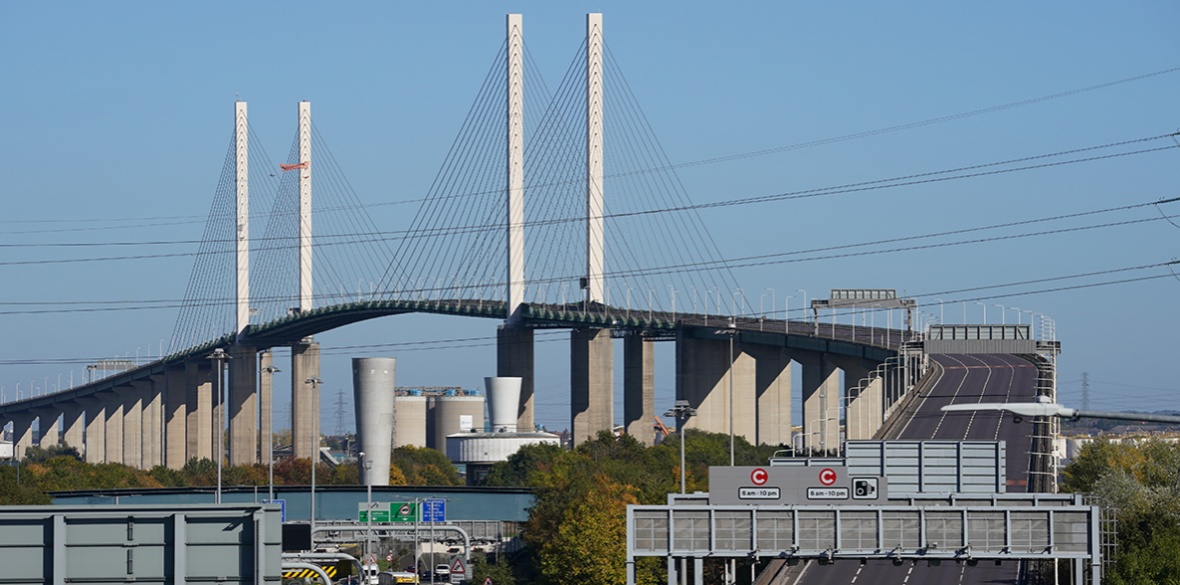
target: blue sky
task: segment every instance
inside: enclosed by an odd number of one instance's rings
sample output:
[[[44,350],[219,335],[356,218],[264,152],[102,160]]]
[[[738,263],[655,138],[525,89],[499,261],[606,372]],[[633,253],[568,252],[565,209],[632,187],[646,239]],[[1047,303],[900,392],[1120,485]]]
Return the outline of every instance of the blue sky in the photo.
[[[550,87],[557,84],[582,41],[585,12],[603,12],[606,42],[672,163],[686,163],[784,147],[985,109],[1180,67],[1175,3],[887,3],[532,2],[178,3],[7,2],[0,5],[0,266],[0,384],[6,397],[82,377],[91,359],[154,355],[171,336],[176,309],[62,312],[63,306],[20,303],[121,301],[183,298],[192,257],[53,263],[57,260],[128,256],[111,242],[199,241],[225,153],[235,96],[249,103],[252,125],[274,158],[290,146],[297,100],[312,100],[316,124],[362,200],[373,205],[419,197],[429,188],[503,40],[505,13],[523,13],[526,44]],[[1167,134],[1179,128],[1180,70],[1031,104],[863,138],[678,168],[686,192],[698,204],[761,196],[965,167]],[[829,247],[1139,204],[1176,196],[1178,149],[968,179],[701,211],[701,217],[726,259]],[[931,293],[1161,263],[1179,257],[1180,227],[1159,221],[952,246],[970,235],[943,239],[932,249],[735,269],[750,304],[823,296],[832,288],[894,288],[919,298],[929,319],[981,321],[984,308],[970,299],[985,293]],[[1157,268],[985,292],[1012,296],[985,300],[989,321],[1000,322],[1001,304],[1051,316],[1063,346],[1059,375],[1062,400],[1077,405],[1083,371],[1091,378],[1092,408],[1161,410],[1178,404],[1174,373],[1180,280]],[[398,384],[477,386],[494,371],[495,322],[416,316],[378,320],[323,335],[324,429],[334,432],[336,392],[350,389],[350,356],[391,354],[399,358]],[[569,418],[567,349],[563,336],[538,344],[538,422],[561,429]],[[1001,236],[1180,214],[1180,203],[983,233]],[[658,349],[657,413],[668,407],[672,398],[671,346]],[[382,229],[402,229],[410,217],[405,205],[373,212]],[[1026,291],[1162,275],[1167,277],[1033,295]],[[1052,159],[1058,161],[1174,144],[1167,140]],[[428,351],[400,344],[471,338]],[[191,253],[197,246],[176,244],[162,251]],[[86,248],[49,247],[60,243],[88,243]]]

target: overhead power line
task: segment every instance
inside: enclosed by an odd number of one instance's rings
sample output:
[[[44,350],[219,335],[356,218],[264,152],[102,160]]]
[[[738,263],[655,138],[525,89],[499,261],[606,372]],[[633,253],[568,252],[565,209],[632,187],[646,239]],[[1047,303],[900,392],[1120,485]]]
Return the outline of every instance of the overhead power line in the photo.
[[[937,124],[1021,107],[1095,91],[1178,72],[1180,67],[1173,67],[1153,72],[998,105],[865,131],[788,145],[702,159],[636,171],[629,173],[652,172],[713,164],[836,143]],[[101,230],[179,225],[205,222],[205,216],[149,216],[137,218],[30,219],[0,219],[0,224],[58,224],[101,221],[108,222],[169,222],[148,224],[96,227],[86,227],[57,230],[40,229],[29,232],[6,232],[12,234]],[[369,204],[364,207],[373,207],[421,203],[428,200],[424,197]],[[487,193],[470,193],[450,197],[482,195]],[[543,185],[527,185],[526,187],[537,187]]]

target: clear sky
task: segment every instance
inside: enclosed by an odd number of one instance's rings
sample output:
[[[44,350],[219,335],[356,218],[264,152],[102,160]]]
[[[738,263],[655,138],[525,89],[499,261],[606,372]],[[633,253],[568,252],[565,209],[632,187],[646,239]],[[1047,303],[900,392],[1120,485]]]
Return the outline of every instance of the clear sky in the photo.
[[[503,40],[505,13],[523,13],[526,45],[550,87],[557,84],[582,42],[585,12],[603,12],[606,43],[694,202],[707,203],[796,192],[1025,158],[1168,134],[1180,127],[1179,8],[1174,2],[971,3],[639,2],[8,2],[0,3],[0,384],[6,399],[85,378],[85,365],[96,359],[155,355],[172,336],[176,307],[109,310],[109,302],[182,299],[225,154],[235,97],[249,102],[252,126],[274,158],[288,151],[298,100],[312,100],[317,127],[363,202],[374,205],[381,230],[403,229],[413,212],[387,203],[421,197],[431,184]],[[1063,349],[1059,374],[1062,402],[1080,406],[1082,373],[1090,374],[1091,408],[1156,410],[1180,407],[1174,370],[1180,280],[1163,267],[962,292],[951,291],[1160,264],[1178,257],[1178,243],[1180,202],[870,248],[908,251],[764,264],[733,269],[751,306],[826,296],[831,288],[893,288],[918,299],[928,320],[1016,321],[1018,308],[1053,318]],[[701,216],[725,259],[796,252],[1130,206],[1176,197],[1180,147],[1166,150],[962,179],[701,210]],[[323,429],[336,431],[336,393],[351,388],[350,356],[397,356],[399,384],[477,387],[494,371],[495,321],[411,315],[377,320],[323,334]],[[560,335],[538,344],[537,419],[551,429],[568,425],[568,344]],[[1167,138],[985,169],[1007,169],[1177,145]],[[673,386],[670,343],[658,349],[657,413],[670,406]],[[802,148],[782,148],[944,117],[943,121]],[[982,110],[1141,76],[1148,77],[1008,108]],[[345,428],[352,428],[350,395],[345,394]]]

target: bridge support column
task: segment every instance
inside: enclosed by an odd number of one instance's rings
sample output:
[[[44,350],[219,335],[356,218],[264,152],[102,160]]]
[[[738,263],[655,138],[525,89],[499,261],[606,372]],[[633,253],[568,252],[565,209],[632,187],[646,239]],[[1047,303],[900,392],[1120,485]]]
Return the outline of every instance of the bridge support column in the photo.
[[[228,401],[229,431],[229,464],[234,465],[243,465],[254,464],[258,462],[257,436],[258,432],[258,413],[257,390],[258,370],[257,351],[255,347],[235,344],[230,348],[231,358],[229,365],[230,384]]]
[[[517,420],[517,432],[531,432],[535,429],[534,416],[534,334],[533,329],[521,326],[505,326],[499,328],[497,332],[497,377],[521,377],[520,404]]]
[[[318,343],[308,338],[291,347],[292,395],[292,433],[293,453],[296,458],[312,458],[314,454],[313,442],[318,447],[320,434],[320,424],[319,417],[320,407],[317,389],[319,383],[308,383],[309,379],[319,379],[320,369],[320,349]]]
[[[571,410],[573,443],[577,445],[595,437],[599,431],[613,429],[613,344],[609,329],[576,329],[571,332]]]
[[[883,400],[884,382],[881,377],[873,375],[862,388],[855,388],[850,391],[848,406],[846,412],[847,439],[858,440],[871,439],[883,424]]]
[[[214,405],[213,398],[212,369],[209,364],[191,361],[185,363],[186,423],[186,457],[213,460],[213,413]]]
[[[59,440],[59,428],[58,419],[61,414],[60,410],[56,408],[49,408],[36,411],[38,422],[38,446],[45,448],[58,444]]]
[[[834,360],[844,372],[845,419],[845,440],[870,438],[878,427],[874,427],[871,420],[871,397],[869,392],[861,393],[860,384],[869,384],[870,365],[859,359],[853,358],[839,358]]]
[[[650,446],[654,444],[655,437],[654,426],[654,359],[653,342],[644,338],[637,333],[631,333],[624,338],[624,418],[625,432],[643,444]]]
[[[755,390],[757,410],[755,445],[791,445],[792,373],[792,360],[785,348],[770,346],[751,346],[748,351],[755,357]]]
[[[143,445],[144,451],[144,469],[150,469],[159,465],[164,465],[164,376],[156,375],[143,382],[136,382],[143,385],[144,401],[144,417],[143,421],[144,439]]]
[[[689,405],[697,410],[697,415],[687,420],[686,427],[710,432],[730,434],[730,404],[733,404],[733,433],[744,438],[751,443],[755,441],[756,418],[755,413],[756,395],[755,391],[756,365],[753,356],[736,340],[733,345],[733,361],[729,361],[731,348],[729,339],[695,338],[681,330],[676,341],[676,398],[689,401]],[[732,401],[730,394],[731,384],[733,390]]]
[[[85,409],[86,428],[84,453],[86,462],[93,464],[107,462],[106,455],[106,420],[105,403],[97,398],[88,398],[81,403]]]
[[[140,386],[120,386],[123,409],[122,413],[123,423],[123,439],[122,443],[123,457],[122,462],[126,465],[143,469],[143,430],[142,426],[143,414],[144,394]]]
[[[82,405],[76,402],[64,403],[62,409],[62,443],[74,448],[82,455],[85,451],[85,446],[83,442],[84,421],[83,420],[83,409]]]
[[[14,456],[18,461],[24,457],[28,450],[33,446],[32,434],[32,422],[36,417],[31,413],[23,413],[11,415],[11,421],[13,426],[12,433]]]
[[[186,429],[187,417],[186,382],[185,369],[181,367],[171,367],[164,373],[164,390],[163,421],[164,428],[164,465],[171,469],[181,469],[186,462],[187,446],[187,438]]]
[[[104,415],[105,429],[105,461],[109,463],[124,463],[123,450],[124,424],[123,410],[124,408],[122,398],[116,391],[100,395],[100,400],[105,401]]]
[[[803,428],[805,448],[815,452],[839,449],[839,420],[841,391],[840,382],[840,372],[836,364],[820,353],[808,352],[801,356],[800,362],[803,367]]]

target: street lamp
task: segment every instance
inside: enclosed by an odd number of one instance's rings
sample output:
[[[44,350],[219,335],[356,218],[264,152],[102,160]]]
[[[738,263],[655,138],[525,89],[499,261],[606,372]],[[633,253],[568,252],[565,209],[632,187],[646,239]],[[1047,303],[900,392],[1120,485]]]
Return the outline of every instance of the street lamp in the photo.
[[[674,417],[676,421],[676,425],[677,433],[680,437],[680,472],[681,494],[686,494],[685,428],[684,427],[689,417],[696,415],[696,410],[690,406],[688,400],[676,400],[672,409],[664,413],[664,416]]]
[[[218,403],[217,414],[217,485],[215,495],[215,503],[220,504],[222,493],[222,473],[224,450],[223,444],[225,407],[224,384],[222,369],[223,363],[231,357],[221,348],[216,348],[207,358],[214,362],[216,386],[216,392]]]
[[[371,459],[367,459],[363,451],[358,454],[365,472],[363,479],[366,485],[367,497],[366,517],[367,529],[365,551],[366,559],[371,555],[372,529],[372,515],[373,511],[371,474],[370,473],[372,463]]]
[[[274,443],[273,412],[274,408],[273,401],[273,387],[268,402],[268,428],[271,436],[264,438],[267,442],[264,451],[268,456],[268,499],[274,501],[273,480],[273,470],[274,458],[273,447]],[[282,370],[272,365],[268,365],[260,370],[265,374],[273,377],[273,374]]]
[[[312,445],[310,503],[310,524],[312,532],[314,535],[316,514],[315,501],[316,475],[316,469],[319,457],[319,434],[313,431],[311,439]],[[323,381],[317,377],[311,377],[306,379],[304,383],[312,385],[312,404],[319,404],[318,387]],[[313,429],[317,425],[312,425]]]
[[[797,292],[800,292],[802,295],[802,301],[803,305],[804,317],[803,321],[806,323],[808,320],[808,309],[807,294],[805,290],[801,289],[797,289]]]
[[[994,304],[993,306],[998,307],[996,308],[1001,308],[1002,321],[1001,325],[1006,327],[1006,315],[1007,309],[1004,305],[1000,304]]]
[[[955,404],[944,406],[940,409],[945,412],[968,411],[994,411],[1009,412],[1013,414],[1013,422],[1019,423],[1026,417],[1057,417],[1070,419],[1087,418],[1099,418],[1145,422],[1172,423],[1180,423],[1180,416],[1081,410],[1066,407],[1058,403],[1051,402],[1047,396],[1039,396],[1037,402],[1027,403],[993,403]]]

